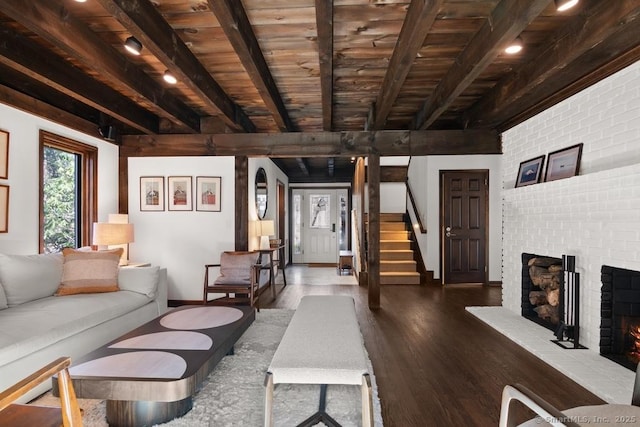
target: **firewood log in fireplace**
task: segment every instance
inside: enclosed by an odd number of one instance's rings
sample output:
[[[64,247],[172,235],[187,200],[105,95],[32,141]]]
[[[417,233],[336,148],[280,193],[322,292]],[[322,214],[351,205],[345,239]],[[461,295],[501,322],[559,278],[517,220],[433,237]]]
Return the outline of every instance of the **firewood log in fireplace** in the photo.
[[[559,323],[559,314],[557,308],[547,304],[543,305],[533,308],[540,318],[544,319],[552,323],[557,324]]]
[[[540,318],[555,324],[559,324],[560,287],[563,273],[561,262],[558,258],[542,257],[534,257],[528,261],[530,281],[534,286],[529,293],[529,300],[534,310]]]
[[[529,300],[532,306],[536,306],[548,304],[554,307],[557,307],[559,303],[559,289],[548,291],[531,291],[529,294]]]
[[[561,276],[561,272],[550,272],[549,268],[540,267],[536,266],[531,266],[529,269],[529,273],[533,284],[538,287],[545,290],[547,289],[552,290],[559,289],[560,285]]]
[[[548,303],[547,297],[547,293],[544,291],[532,291],[530,292],[529,293],[529,300],[531,304],[531,305],[536,306],[543,305]]]

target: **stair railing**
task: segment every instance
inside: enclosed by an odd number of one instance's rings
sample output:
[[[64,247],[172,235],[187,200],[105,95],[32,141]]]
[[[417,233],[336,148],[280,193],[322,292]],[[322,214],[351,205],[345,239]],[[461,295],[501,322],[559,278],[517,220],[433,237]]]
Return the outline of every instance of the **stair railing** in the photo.
[[[366,265],[367,265],[365,256],[366,252],[365,248],[362,246],[360,238],[360,225],[358,219],[358,212],[355,210],[351,210],[351,218],[353,226],[353,233],[354,243],[353,247],[354,253],[354,259],[357,264],[353,267],[356,272],[366,270]]]
[[[427,230],[423,223],[416,204],[415,201],[411,187],[408,180],[405,181],[406,185],[407,193],[409,196],[409,201],[412,208],[414,214],[418,223],[418,226],[422,234],[426,234]]]

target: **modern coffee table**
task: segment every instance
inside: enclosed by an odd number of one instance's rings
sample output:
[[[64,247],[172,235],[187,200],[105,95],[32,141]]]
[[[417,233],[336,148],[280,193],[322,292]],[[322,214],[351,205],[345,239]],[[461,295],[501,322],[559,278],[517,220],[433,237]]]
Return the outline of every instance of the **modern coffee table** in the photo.
[[[78,398],[106,399],[106,415],[109,426],[139,426],[163,423],[186,414],[192,408],[193,397],[203,381],[225,355],[232,354],[234,344],[255,319],[255,310],[249,307],[201,306],[185,306],[175,309],[151,321],[77,360],[69,370]],[[54,381],[53,393],[57,396],[57,386]]]

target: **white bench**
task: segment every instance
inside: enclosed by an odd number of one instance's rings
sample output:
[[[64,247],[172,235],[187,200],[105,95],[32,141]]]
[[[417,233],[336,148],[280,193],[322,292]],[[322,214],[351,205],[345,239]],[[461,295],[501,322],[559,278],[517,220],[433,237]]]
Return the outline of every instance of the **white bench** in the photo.
[[[321,421],[330,426],[339,424],[325,412],[326,384],[360,385],[362,397],[362,425],[368,427],[373,426],[373,407],[371,386],[362,338],[356,316],[354,300],[348,296],[307,296],[303,297],[275,353],[267,372],[265,383],[265,426],[273,427],[273,416],[272,409],[274,384],[284,383],[307,384],[321,384],[320,410],[299,425],[314,425]]]

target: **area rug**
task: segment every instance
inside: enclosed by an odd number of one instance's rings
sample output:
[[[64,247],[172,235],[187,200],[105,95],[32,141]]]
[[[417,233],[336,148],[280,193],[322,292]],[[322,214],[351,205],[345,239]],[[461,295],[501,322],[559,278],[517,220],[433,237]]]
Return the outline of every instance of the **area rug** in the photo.
[[[195,395],[193,409],[182,417],[161,425],[171,427],[250,426],[262,426],[264,422],[264,383],[265,373],[294,311],[278,309],[262,309],[256,316],[256,320],[235,344],[235,355],[224,357],[205,381],[200,391]],[[320,391],[319,386],[281,384],[276,386],[274,393],[274,426],[295,426],[317,411]],[[359,386],[346,386],[330,385],[327,389],[327,413],[345,427],[361,425],[361,395]],[[106,427],[105,402],[99,400],[79,399],[83,413],[84,427]],[[373,390],[375,427],[383,425],[375,378],[370,360],[368,360]],[[39,404],[57,404],[58,400],[48,393],[35,402]]]

